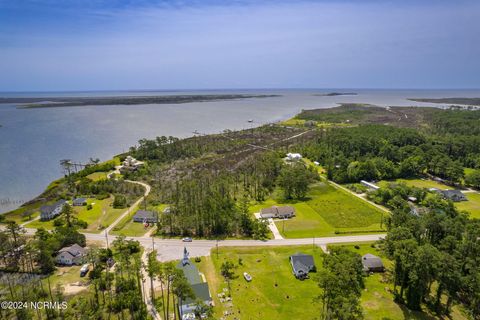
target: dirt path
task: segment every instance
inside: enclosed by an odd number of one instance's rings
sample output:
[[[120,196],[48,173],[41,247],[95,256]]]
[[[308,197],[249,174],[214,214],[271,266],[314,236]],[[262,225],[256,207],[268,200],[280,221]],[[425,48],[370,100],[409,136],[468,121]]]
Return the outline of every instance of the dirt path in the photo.
[[[145,187],[145,191],[144,196],[139,199],[132,205],[114,221],[110,226],[105,229],[106,234],[109,234],[112,229],[121,221],[128,215],[142,202],[145,197],[147,197],[151,190],[151,186],[147,184],[142,182],[129,180],[124,180],[130,183],[138,184],[144,187]]]

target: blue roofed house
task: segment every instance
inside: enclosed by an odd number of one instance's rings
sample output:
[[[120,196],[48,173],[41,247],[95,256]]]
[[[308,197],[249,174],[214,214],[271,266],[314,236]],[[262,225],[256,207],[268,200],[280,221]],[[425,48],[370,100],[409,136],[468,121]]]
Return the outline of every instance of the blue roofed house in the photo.
[[[51,205],[46,205],[41,207],[40,210],[40,220],[45,221],[50,220],[61,214],[61,212],[66,202],[65,200],[60,200],[55,203]]]
[[[184,248],[184,256],[182,260],[178,263],[177,268],[182,270],[189,284],[191,285],[195,298],[188,298],[182,301],[181,299],[179,302],[179,311],[181,319],[195,319],[195,310],[197,307],[197,301],[201,300],[204,304],[212,306],[213,305],[213,301],[210,293],[208,284],[200,273],[198,269],[193,262],[191,262],[189,258],[189,254],[186,248]]]

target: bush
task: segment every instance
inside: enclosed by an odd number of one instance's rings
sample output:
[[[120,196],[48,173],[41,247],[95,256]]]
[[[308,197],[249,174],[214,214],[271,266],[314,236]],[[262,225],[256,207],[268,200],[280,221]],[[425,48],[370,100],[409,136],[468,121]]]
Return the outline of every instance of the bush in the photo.
[[[195,257],[195,262],[199,263],[200,261],[201,263],[201,258],[199,257]]]
[[[355,245],[354,248],[356,249],[360,249],[360,246],[359,245]]]
[[[109,194],[107,193],[104,193],[96,195],[96,199],[99,200],[103,200],[109,198]]]
[[[92,204],[88,204],[86,208],[88,209],[86,210],[91,210],[93,208]]]

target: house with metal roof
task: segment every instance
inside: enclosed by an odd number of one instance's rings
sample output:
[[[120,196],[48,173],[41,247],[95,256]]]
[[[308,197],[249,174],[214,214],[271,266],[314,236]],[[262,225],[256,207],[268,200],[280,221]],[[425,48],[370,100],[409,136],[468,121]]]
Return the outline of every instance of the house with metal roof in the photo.
[[[61,212],[66,202],[66,201],[62,199],[51,205],[45,205],[40,208],[40,220],[45,221],[50,220],[61,214]]]
[[[466,201],[468,200],[464,194],[459,190],[440,190],[441,196],[442,194],[444,198],[455,202]]]
[[[372,254],[369,254],[369,253],[362,256],[362,263],[364,271],[369,272],[383,272],[385,268],[384,267],[382,260],[378,257]]]
[[[297,253],[289,257],[293,273],[297,279],[302,280],[308,278],[308,273],[316,271],[316,267],[314,261],[313,256],[301,253]]]
[[[204,279],[196,266],[189,258],[189,254],[186,248],[184,246],[184,254],[183,258],[177,265],[178,269],[182,270],[188,282],[191,286],[194,294],[194,298],[188,298],[184,300],[179,300],[179,311],[181,319],[195,319],[195,311],[197,307],[197,301],[201,301],[207,305],[213,306],[213,300],[210,293],[208,283]]]

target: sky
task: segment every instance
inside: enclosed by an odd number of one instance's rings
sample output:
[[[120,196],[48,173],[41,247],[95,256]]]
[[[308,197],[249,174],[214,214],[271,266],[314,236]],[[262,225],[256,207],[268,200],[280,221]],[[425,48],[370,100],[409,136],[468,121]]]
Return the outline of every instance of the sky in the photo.
[[[61,91],[162,89],[303,88],[480,88],[480,1],[394,0],[253,1],[245,0],[161,1],[149,0],[0,0],[0,91]]]

